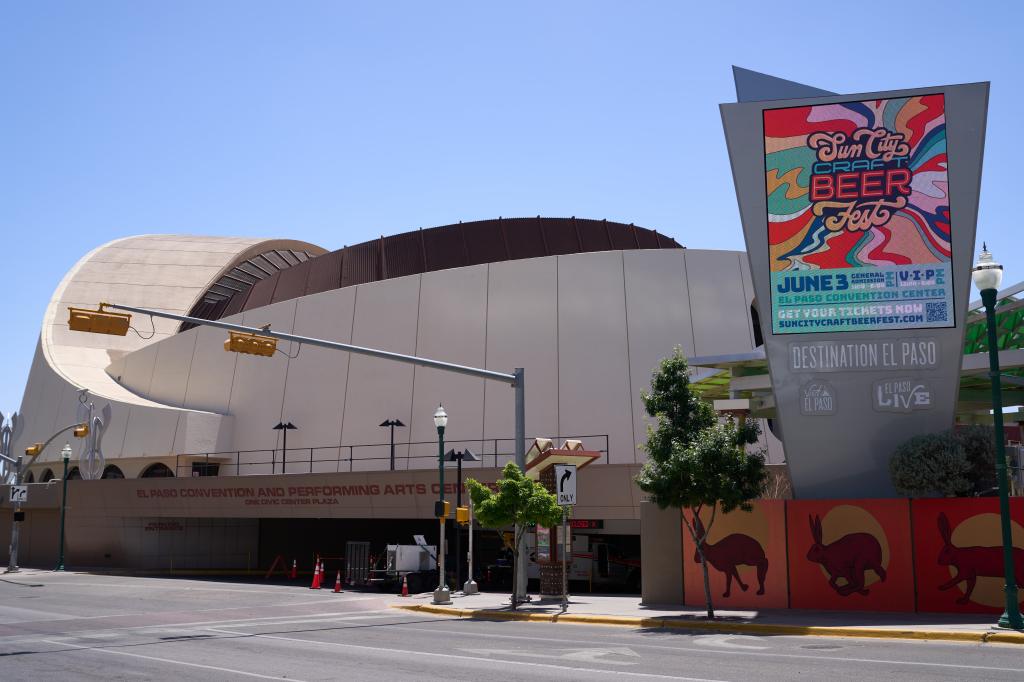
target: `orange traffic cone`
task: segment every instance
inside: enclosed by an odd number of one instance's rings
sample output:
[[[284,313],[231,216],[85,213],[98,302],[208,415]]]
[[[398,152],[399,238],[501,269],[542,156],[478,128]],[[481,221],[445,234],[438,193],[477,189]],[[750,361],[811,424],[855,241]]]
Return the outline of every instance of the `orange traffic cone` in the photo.
[[[408,585],[407,576],[403,576],[403,580],[401,596],[404,597],[409,597],[409,590]]]
[[[321,565],[319,559],[318,559],[315,565],[314,570],[312,583],[309,589],[321,589]]]
[[[293,557],[293,562],[290,573],[289,577],[292,581],[297,578],[297,561]]]
[[[336,593],[340,593],[342,590],[342,584],[341,579],[340,570],[338,570],[336,576],[336,580],[333,592]]]

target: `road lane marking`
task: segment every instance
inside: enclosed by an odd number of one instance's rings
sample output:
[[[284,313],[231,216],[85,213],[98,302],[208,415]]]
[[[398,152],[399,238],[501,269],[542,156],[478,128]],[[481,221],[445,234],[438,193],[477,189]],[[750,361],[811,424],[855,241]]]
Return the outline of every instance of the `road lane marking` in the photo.
[[[591,648],[566,650],[565,653],[545,653],[537,651],[525,651],[517,649],[481,649],[459,648],[460,651],[487,656],[520,656],[530,658],[569,660],[593,663],[603,663],[615,665],[636,665],[637,661],[620,660],[612,658],[605,658],[609,656],[621,656],[631,658],[639,658],[639,654],[626,647],[612,647],[608,648],[592,647]]]
[[[383,619],[392,618],[394,614],[385,612],[377,615],[355,615],[323,618],[319,617],[313,618],[307,618],[299,620],[284,620],[268,622],[226,622],[218,624],[224,627],[263,627],[298,624],[319,623],[329,623],[354,620]]]
[[[110,654],[143,659],[184,666],[230,673],[254,678],[275,680],[288,679],[294,682],[304,682],[296,678],[266,675],[230,668],[207,665],[157,657],[97,647],[89,647],[47,640],[40,640],[57,646],[70,647],[76,650],[83,650],[91,652]],[[61,653],[52,651],[43,653]]]
[[[978,665],[862,658],[781,653],[775,652],[746,651],[737,649],[719,650],[710,647],[702,648],[648,644],[640,642],[616,640],[601,638],[613,643],[617,643],[637,648],[648,648],[676,652],[685,652],[701,654],[753,656],[861,663],[948,668],[1002,672],[1024,673],[1024,668],[1010,668]],[[463,630],[406,627],[402,627],[407,630],[445,635],[454,635],[476,637],[576,644],[594,644],[594,640],[586,640],[486,633]],[[950,643],[932,642],[914,642],[923,646],[933,646],[940,647]],[[949,646],[963,646],[960,644],[953,644]]]
[[[281,616],[271,616],[246,619],[227,619],[181,623],[167,623],[147,625],[126,626],[89,631],[91,637],[97,633],[114,633],[139,632],[140,636],[144,632],[176,632],[185,631],[189,628],[198,629],[206,629],[200,626],[217,625],[228,627],[247,627],[264,625],[269,626],[276,625]],[[23,642],[27,643],[45,641],[41,637],[73,639],[86,636],[73,631],[51,633],[34,633],[30,635],[8,635],[0,636],[0,643]],[[345,611],[341,612],[331,612],[323,614],[327,620],[339,620],[331,616],[342,616],[350,614],[387,614],[394,615],[394,611],[389,609],[358,612]],[[384,618],[388,615],[372,616],[378,618]],[[357,617],[372,617],[361,615]]]
[[[424,651],[375,647],[336,642],[327,642],[300,638],[246,633],[214,628],[207,629],[222,634],[244,637],[255,637],[299,643],[337,647],[377,652],[391,658],[396,654],[407,654],[412,656],[441,658],[447,660],[458,659],[493,664],[497,662],[505,664],[575,672],[647,678],[654,679],[675,680],[681,682],[728,682],[724,680],[705,678],[682,677],[650,673],[626,672],[619,670],[604,670],[597,668],[576,667],[542,663],[459,655],[451,653],[439,653]]]
[[[747,644],[733,640],[745,640],[743,641],[757,640],[757,638],[752,636],[733,635],[723,634],[715,634],[713,635],[707,635],[695,636],[693,640],[696,644],[707,646],[712,646],[726,648],[754,650],[765,650],[771,648],[766,646]]]

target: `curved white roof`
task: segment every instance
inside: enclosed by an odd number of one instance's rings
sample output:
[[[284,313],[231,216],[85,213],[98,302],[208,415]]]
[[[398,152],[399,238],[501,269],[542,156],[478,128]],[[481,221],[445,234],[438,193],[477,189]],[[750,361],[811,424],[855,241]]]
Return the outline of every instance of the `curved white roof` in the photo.
[[[190,416],[194,434],[217,432],[219,416],[147,400],[118,383],[113,367],[126,355],[175,334],[179,322],[133,315],[132,326],[139,331],[123,337],[75,332],[68,329],[68,306],[95,308],[99,302],[119,303],[186,314],[220,277],[239,263],[258,254],[277,249],[303,251],[315,256],[326,252],[323,248],[302,241],[282,239],[172,235],[143,235],[111,241],[89,252],[68,272],[58,286],[45,312],[38,346],[21,408],[26,420],[24,436],[27,441],[42,439],[75,420],[76,393],[87,388],[98,406],[110,401],[115,414],[113,422],[125,421],[128,410],[154,410],[177,419],[182,413]]]

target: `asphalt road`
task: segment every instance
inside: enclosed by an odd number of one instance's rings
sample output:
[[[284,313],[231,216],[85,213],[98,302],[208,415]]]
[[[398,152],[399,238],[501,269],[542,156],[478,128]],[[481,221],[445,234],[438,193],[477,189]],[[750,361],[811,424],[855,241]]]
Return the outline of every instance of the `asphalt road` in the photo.
[[[902,680],[1024,679],[1024,650],[1019,645],[969,644],[809,637],[741,636],[544,623],[471,621],[422,616],[386,608],[391,596],[349,592],[338,595],[297,586],[74,574],[20,574],[0,581],[0,680],[230,680],[253,679],[377,681],[438,679],[451,680],[758,680],[895,678]]]

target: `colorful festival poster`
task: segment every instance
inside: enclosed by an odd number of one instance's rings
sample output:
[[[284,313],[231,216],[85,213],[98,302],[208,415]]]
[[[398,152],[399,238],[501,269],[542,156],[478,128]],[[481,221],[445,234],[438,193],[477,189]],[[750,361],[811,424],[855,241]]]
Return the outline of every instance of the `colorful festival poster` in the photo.
[[[772,332],[776,334],[955,327],[952,286],[949,195],[943,94],[924,96],[765,110],[763,119],[771,283]]]

